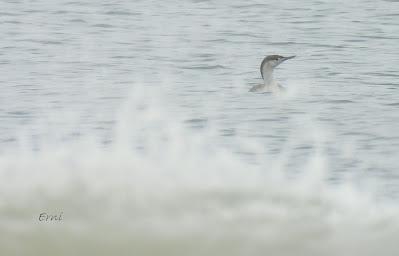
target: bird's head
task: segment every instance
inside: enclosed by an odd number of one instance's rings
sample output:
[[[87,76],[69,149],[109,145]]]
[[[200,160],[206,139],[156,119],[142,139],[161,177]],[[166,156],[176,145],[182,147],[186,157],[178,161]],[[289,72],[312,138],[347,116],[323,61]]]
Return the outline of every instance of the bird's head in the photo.
[[[264,65],[268,65],[269,67],[274,68],[281,64],[283,62],[289,59],[291,59],[295,57],[295,56],[284,57],[279,55],[270,55],[266,57],[265,57],[263,61],[262,62],[262,66]]]
[[[283,62],[289,59],[291,59],[295,57],[295,56],[284,57],[279,55],[268,55],[270,56],[266,56],[263,60],[260,67],[260,71],[263,79],[265,79],[265,73],[269,73],[273,71],[274,67],[275,68]]]

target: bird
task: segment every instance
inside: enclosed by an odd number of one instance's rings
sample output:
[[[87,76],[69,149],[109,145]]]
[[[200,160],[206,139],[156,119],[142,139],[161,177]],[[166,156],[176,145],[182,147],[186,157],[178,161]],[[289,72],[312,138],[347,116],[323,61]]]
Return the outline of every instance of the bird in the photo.
[[[275,68],[285,61],[296,57],[295,55],[293,56],[285,57],[278,55],[269,55],[265,57],[261,63],[260,68],[261,75],[264,82],[263,84],[258,84],[252,87],[249,91],[250,92],[278,92],[283,90],[284,88],[278,83],[273,79],[273,72]]]

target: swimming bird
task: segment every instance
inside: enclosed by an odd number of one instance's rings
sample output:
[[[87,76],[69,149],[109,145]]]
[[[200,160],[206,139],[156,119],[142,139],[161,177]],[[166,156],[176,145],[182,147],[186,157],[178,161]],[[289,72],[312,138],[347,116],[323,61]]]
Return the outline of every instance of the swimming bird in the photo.
[[[261,64],[260,69],[260,70],[264,83],[253,86],[249,91],[252,92],[276,92],[280,91],[284,88],[273,79],[273,72],[276,67],[286,60],[294,58],[295,56],[284,57],[279,55],[269,55],[264,58]]]

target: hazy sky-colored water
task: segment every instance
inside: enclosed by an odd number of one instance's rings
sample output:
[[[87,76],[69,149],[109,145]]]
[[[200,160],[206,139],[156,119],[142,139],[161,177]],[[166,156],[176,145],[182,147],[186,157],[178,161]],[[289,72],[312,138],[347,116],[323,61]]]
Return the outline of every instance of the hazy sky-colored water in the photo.
[[[99,133],[103,141],[108,141],[117,109],[137,82],[147,87],[167,87],[170,102],[178,113],[184,113],[194,126],[202,126],[210,122],[218,123],[219,135],[253,137],[265,145],[266,151],[279,153],[290,138],[297,139],[299,149],[294,149],[293,156],[308,154],[313,142],[307,143],[305,124],[332,135],[326,153],[330,159],[332,169],[341,172],[371,172],[375,175],[386,175],[389,180],[396,177],[399,140],[398,83],[399,49],[397,45],[399,24],[398,3],[386,1],[307,1],[299,5],[294,1],[251,1],[244,3],[236,1],[190,1],[184,2],[166,1],[104,2],[100,4],[91,2],[8,1],[1,4],[1,75],[2,91],[0,97],[2,151],[24,133],[39,137],[45,131],[32,125],[43,119],[51,124],[66,137],[87,133]],[[276,79],[293,92],[281,101],[269,95],[255,95],[247,93],[248,88],[261,81],[258,66],[263,57],[268,54],[297,55],[297,58],[281,65],[276,72]],[[51,116],[68,115],[76,122],[56,120]],[[223,143],[228,143],[228,139],[221,138]]]

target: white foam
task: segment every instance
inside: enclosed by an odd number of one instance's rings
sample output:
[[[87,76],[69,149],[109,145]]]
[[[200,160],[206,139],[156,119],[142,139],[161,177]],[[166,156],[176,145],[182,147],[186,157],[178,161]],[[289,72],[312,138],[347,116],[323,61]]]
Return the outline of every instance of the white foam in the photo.
[[[286,176],[285,163],[297,139],[294,135],[278,157],[261,155],[257,165],[249,163],[230,149],[216,143],[217,132],[213,124],[206,129],[192,130],[183,123],[184,116],[176,116],[165,102],[164,91],[159,92],[139,86],[132,93],[117,115],[117,122],[113,129],[112,143],[105,145],[95,136],[85,133],[76,139],[63,141],[50,129],[39,143],[38,150],[32,150],[31,141],[25,135],[25,143],[0,155],[0,192],[2,196],[0,225],[4,239],[0,241],[1,255],[11,255],[15,249],[15,240],[21,245],[18,250],[21,254],[66,255],[83,251],[87,254],[106,255],[112,252],[127,252],[131,255],[357,255],[394,255],[398,252],[396,241],[399,234],[397,207],[375,201],[372,194],[360,190],[352,183],[343,181],[338,185],[332,186],[327,179],[329,170],[326,164],[324,145],[329,135],[320,127],[312,124],[312,119],[303,120],[312,130],[300,139],[313,140],[314,152],[304,164],[301,174],[292,179]],[[39,222],[38,217],[41,212],[61,212],[65,220],[55,224]],[[239,145],[256,152],[264,147],[249,138],[232,138]]]

